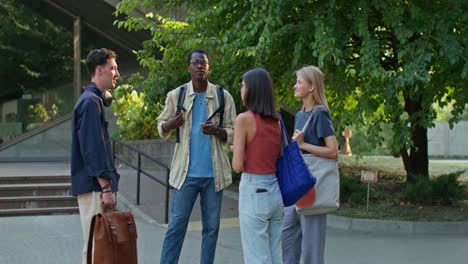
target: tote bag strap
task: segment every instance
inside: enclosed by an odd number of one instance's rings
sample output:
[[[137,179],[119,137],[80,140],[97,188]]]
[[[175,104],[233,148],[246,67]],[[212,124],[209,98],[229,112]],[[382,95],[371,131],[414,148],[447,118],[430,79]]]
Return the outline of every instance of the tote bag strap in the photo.
[[[282,149],[284,149],[292,140],[288,133],[287,134],[287,130],[285,126],[282,118],[280,116],[281,133],[281,137]]]
[[[318,106],[315,106],[312,110],[310,115],[302,130],[300,131],[303,133],[305,133],[305,131],[307,128],[316,110],[320,105],[316,105]]]

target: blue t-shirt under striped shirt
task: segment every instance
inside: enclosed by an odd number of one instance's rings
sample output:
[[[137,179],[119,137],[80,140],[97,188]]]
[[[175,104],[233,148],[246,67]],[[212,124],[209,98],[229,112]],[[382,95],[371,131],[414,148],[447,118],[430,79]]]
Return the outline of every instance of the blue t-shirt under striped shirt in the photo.
[[[195,93],[195,96],[192,109],[192,126],[191,130],[190,153],[190,158],[187,176],[190,177],[214,177],[211,150],[210,136],[202,133],[201,124],[206,121],[208,117],[206,107],[206,92],[201,93]]]

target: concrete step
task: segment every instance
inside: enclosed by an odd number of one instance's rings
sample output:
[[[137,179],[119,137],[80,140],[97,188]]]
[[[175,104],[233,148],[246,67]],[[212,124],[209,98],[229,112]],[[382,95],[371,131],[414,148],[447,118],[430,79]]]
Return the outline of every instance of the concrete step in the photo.
[[[36,208],[59,207],[73,207],[78,206],[77,202],[77,198],[73,196],[23,196],[21,197],[0,197],[0,209],[13,209]]]
[[[0,177],[0,216],[29,215],[64,214],[77,213],[78,209],[76,197],[71,196],[71,177],[68,175],[57,175],[45,176],[38,175],[34,176],[4,176]]]
[[[71,183],[38,183],[36,184],[6,184],[0,185],[0,197],[8,197],[31,196],[69,196],[71,193]]]
[[[72,206],[70,207],[58,207],[40,208],[36,208],[14,209],[0,209],[0,216],[10,216],[31,215],[39,215],[60,214],[74,214],[79,212],[78,207],[79,206]]]
[[[71,176],[67,175],[55,175],[51,176],[4,176],[0,177],[0,184],[22,184],[43,183],[67,183],[71,181]]]

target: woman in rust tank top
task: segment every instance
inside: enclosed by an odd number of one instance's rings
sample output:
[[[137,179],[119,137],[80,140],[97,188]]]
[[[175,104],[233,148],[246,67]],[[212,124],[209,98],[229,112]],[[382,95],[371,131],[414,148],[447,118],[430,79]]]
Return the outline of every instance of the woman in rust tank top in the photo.
[[[284,207],[276,176],[276,165],[281,149],[281,130],[279,124],[279,118],[274,106],[274,96],[271,78],[266,70],[259,68],[244,73],[241,90],[241,96],[247,111],[237,116],[235,124],[232,167],[237,172],[242,172],[239,190],[239,215],[242,246],[245,263],[282,263],[281,254],[281,235]]]

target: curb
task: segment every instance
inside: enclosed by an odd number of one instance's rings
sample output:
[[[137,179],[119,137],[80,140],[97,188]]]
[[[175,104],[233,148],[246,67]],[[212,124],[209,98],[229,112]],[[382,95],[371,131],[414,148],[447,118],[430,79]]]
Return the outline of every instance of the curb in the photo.
[[[394,233],[407,234],[440,234],[461,235],[468,234],[468,222],[432,222],[410,221],[387,220],[354,218],[339,216],[331,214],[327,214],[327,227],[349,231],[368,232]],[[224,195],[233,199],[238,200],[238,193],[225,190]]]
[[[135,215],[143,219],[147,222],[151,224],[161,225],[161,224],[142,211],[139,207],[135,205],[124,197],[123,195],[118,195],[117,198],[118,201],[117,208],[120,211],[130,211]]]
[[[348,218],[350,217],[337,216],[332,214],[328,214],[327,219],[327,226],[332,228],[350,231],[369,232],[395,233],[406,234],[448,234],[453,235],[468,234],[468,222],[434,222],[406,221],[388,220],[370,219]]]
[[[461,235],[468,235],[468,222],[432,222],[410,221],[386,220],[353,218],[328,214],[327,217],[327,227],[348,231],[367,232],[395,233],[404,234],[428,234]],[[149,223],[161,226],[162,224],[152,218],[145,213],[122,195],[118,195],[118,209],[122,211],[130,211],[137,216],[143,219]],[[224,190],[224,195],[235,200],[238,200],[238,193],[232,191]]]

